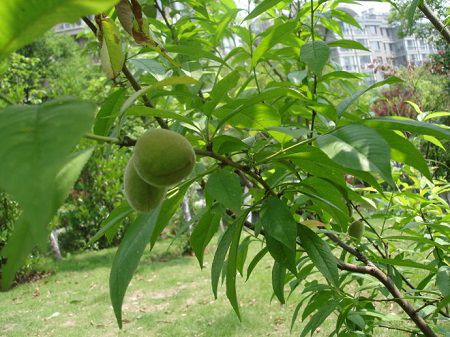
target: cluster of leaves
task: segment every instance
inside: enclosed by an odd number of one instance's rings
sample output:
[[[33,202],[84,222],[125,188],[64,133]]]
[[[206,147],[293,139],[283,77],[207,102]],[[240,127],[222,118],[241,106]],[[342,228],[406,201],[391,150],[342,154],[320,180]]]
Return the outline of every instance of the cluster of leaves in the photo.
[[[225,282],[226,294],[236,314],[240,317],[236,285],[238,274],[249,276],[263,256],[269,255],[273,258],[272,284],[275,297],[283,304],[286,300],[285,288],[300,293],[301,298],[293,317],[293,324],[299,315],[306,321],[301,336],[311,333],[331,314],[337,317],[334,334],[345,336],[372,335],[375,328],[382,325],[417,335],[435,336],[448,314],[450,276],[448,271],[450,246],[448,204],[438,194],[448,193],[448,185],[432,178],[428,163],[406,135],[420,135],[449,144],[450,129],[426,119],[375,117],[353,105],[367,91],[402,81],[392,77],[356,91],[352,90],[361,75],[343,71],[330,62],[332,48],[365,48],[356,42],[342,39],[341,22],[359,26],[353,17],[339,7],[343,0],[298,2],[265,0],[249,7],[246,14],[232,1],[213,2],[185,0],[175,5],[167,2],[139,1],[122,0],[115,8],[108,9],[115,1],[70,0],[59,18],[48,15],[55,1],[42,1],[40,6],[25,6],[29,16],[39,21],[44,28],[59,20],[72,20],[93,11],[100,12],[94,23],[85,18],[101,43],[100,58],[107,76],[117,82],[128,80],[136,93],[114,88],[93,120],[94,106],[81,101],[61,99],[39,106],[10,106],[0,112],[0,137],[8,140],[0,145],[0,186],[18,201],[23,210],[14,232],[1,254],[8,259],[1,282],[6,288],[21,262],[35,244],[43,242],[49,222],[92,151],[69,155],[79,138],[93,126],[93,132],[87,138],[124,146],[134,145],[124,126],[137,117],[146,126],[170,128],[184,134],[201,158],[191,177],[170,190],[165,201],[150,213],[134,214],[127,204],[122,204],[111,212],[92,242],[105,235],[110,239],[118,232],[122,221],[130,216],[135,218],[127,227],[113,262],[110,277],[110,296],[118,324],[122,326],[122,304],[126,290],[146,246],[152,247],[179,208],[186,193],[195,182],[202,187],[207,207],[199,214],[191,236],[191,244],[202,268],[204,250],[217,231],[221,220],[228,225],[219,242],[211,268],[212,289],[215,296],[221,279]],[[368,232],[360,243],[354,242],[347,234],[348,225],[355,220],[363,220]],[[28,42],[30,35],[21,35],[22,27],[15,34],[0,38],[0,45],[13,46]],[[397,302],[403,310],[403,314],[386,316],[377,302]],[[262,242],[262,248],[247,265],[248,245],[254,241]],[[0,15],[6,11],[6,23],[14,25],[10,19],[16,13],[7,11],[0,4]],[[128,55],[121,44],[125,39],[132,46]],[[148,6],[156,8],[162,20],[153,15]],[[14,179],[3,178],[5,173],[14,171]],[[415,325],[403,326],[407,315]],[[400,221],[386,220],[393,213]],[[330,42],[324,38],[332,34],[337,38]],[[22,11],[23,3],[12,7]]]

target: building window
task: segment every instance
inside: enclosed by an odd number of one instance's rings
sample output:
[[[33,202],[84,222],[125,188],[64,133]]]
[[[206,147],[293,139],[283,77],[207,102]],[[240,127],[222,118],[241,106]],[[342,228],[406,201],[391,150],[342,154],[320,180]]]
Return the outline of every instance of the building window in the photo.
[[[365,30],[367,34],[372,34],[370,35],[376,34],[374,35],[378,34],[377,27],[378,26],[369,25],[365,27]]]
[[[363,65],[367,64],[371,62],[370,56],[369,55],[365,55],[363,56],[359,56],[359,61],[361,65]]]
[[[370,49],[374,51],[378,51],[380,50],[379,46],[379,42],[377,41],[370,41]]]
[[[414,41],[412,40],[407,40],[407,48],[409,49],[413,49],[414,47]]]

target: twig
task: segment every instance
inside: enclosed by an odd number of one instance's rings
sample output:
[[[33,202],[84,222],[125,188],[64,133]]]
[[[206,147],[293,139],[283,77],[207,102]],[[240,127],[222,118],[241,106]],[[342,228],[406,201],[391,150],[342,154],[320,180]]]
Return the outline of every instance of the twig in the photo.
[[[276,195],[268,184],[261,176],[254,172],[248,167],[240,164],[228,158],[218,154],[212,151],[200,149],[195,149],[195,153],[200,156],[205,156],[213,158],[223,163],[224,164],[235,168],[246,174],[263,186],[267,193],[272,195]]]
[[[137,81],[131,73],[127,67],[125,63],[122,69],[122,72],[130,83],[133,88],[135,91],[139,91],[141,88],[140,84]],[[90,19],[86,17],[82,17],[82,19],[95,35],[97,34],[97,29]],[[154,105],[146,95],[141,96],[145,106],[152,108],[154,107]],[[169,128],[167,124],[163,119],[159,117],[155,117],[155,119],[162,129],[163,128],[167,129]]]
[[[392,330],[395,330],[409,333],[413,334],[411,333],[417,333],[417,331],[416,330],[412,330],[403,328],[399,328],[391,326],[380,324],[377,326],[384,328]]]

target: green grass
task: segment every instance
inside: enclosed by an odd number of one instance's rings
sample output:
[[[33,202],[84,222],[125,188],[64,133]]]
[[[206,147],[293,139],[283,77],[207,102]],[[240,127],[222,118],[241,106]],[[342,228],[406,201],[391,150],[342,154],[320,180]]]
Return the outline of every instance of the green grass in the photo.
[[[5,293],[0,293],[0,337],[33,336],[181,336],[288,336],[291,317],[296,305],[295,296],[284,306],[270,300],[272,295],[271,282],[271,260],[267,257],[257,267],[247,283],[238,276],[238,293],[243,321],[239,322],[225,296],[224,287],[220,288],[218,300],[214,300],[211,289],[210,280],[211,253],[207,253],[205,257],[206,269],[200,270],[197,261],[194,257],[180,257],[176,246],[167,251],[168,241],[164,241],[157,244],[153,253],[146,252],[127,292],[124,305],[124,327],[121,332],[117,327],[109,299],[108,276],[115,249],[111,249],[74,255],[54,264],[55,274],[51,276],[32,283],[20,285]],[[328,336],[330,329],[335,323],[335,316],[330,316],[314,336]],[[407,336],[395,331],[389,333],[380,331],[376,337],[391,336]],[[299,320],[291,336],[298,336],[303,324]],[[249,255],[253,257],[258,245],[254,243]]]

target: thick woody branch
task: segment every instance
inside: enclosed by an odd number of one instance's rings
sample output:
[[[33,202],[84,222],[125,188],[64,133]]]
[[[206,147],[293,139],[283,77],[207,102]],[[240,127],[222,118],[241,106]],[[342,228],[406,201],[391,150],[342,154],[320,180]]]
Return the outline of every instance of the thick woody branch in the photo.
[[[447,42],[448,43],[450,43],[450,32],[448,28],[441,22],[433,12],[429,6],[424,2],[417,7],[421,10],[421,11],[433,25]]]
[[[351,264],[346,263],[342,261],[338,261],[338,267],[342,270],[358,273],[367,274],[372,276],[382,283],[389,292],[393,297],[394,301],[398,303],[399,305],[404,311],[412,320],[416,325],[423,333],[427,337],[438,337],[423,319],[416,311],[409,302],[402,298],[402,295],[400,291],[396,286],[390,277],[389,278],[386,274],[373,264],[369,261],[367,266],[359,266]]]

